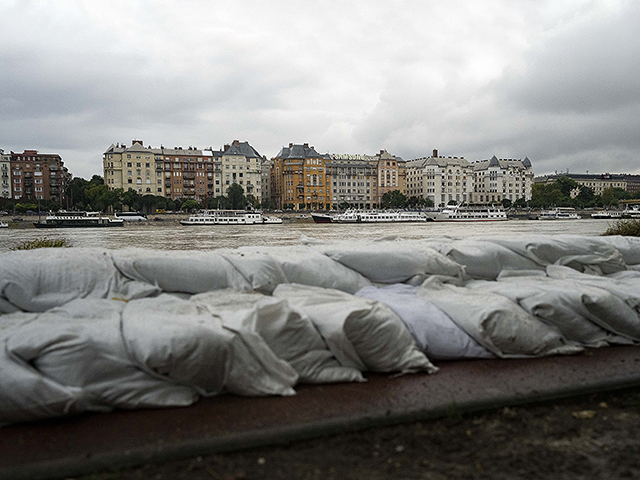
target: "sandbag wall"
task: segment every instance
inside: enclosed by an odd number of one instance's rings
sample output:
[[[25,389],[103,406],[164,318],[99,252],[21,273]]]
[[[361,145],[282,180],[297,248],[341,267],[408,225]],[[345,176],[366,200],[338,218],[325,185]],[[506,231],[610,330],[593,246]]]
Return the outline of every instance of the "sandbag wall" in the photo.
[[[201,398],[227,392],[240,395],[293,395],[296,384],[364,381],[363,372],[437,372],[432,361],[472,358],[504,358],[576,353],[587,347],[634,343],[640,341],[640,241],[624,237],[541,236],[510,240],[488,238],[471,240],[435,239],[416,240],[386,239],[355,244],[325,243],[302,237],[299,247],[242,248],[233,250],[175,252],[142,250],[48,249],[0,253],[0,423],[10,423],[90,411],[157,406],[185,406]]]

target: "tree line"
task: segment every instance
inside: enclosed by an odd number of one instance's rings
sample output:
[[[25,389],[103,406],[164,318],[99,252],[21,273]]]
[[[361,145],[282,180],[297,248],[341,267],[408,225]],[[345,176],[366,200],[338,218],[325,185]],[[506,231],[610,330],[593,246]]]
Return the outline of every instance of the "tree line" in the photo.
[[[58,211],[62,209],[67,210],[113,212],[122,211],[126,208],[131,211],[140,211],[148,214],[152,214],[160,211],[188,211],[201,208],[214,209],[244,209],[250,205],[254,208],[269,208],[269,205],[261,205],[259,199],[252,195],[244,195],[244,189],[239,185],[234,183],[229,188],[226,196],[210,197],[201,202],[191,199],[180,198],[174,199],[149,194],[141,195],[137,191],[120,189],[109,190],[102,177],[95,174],[89,181],[78,176],[71,180],[67,187],[67,199],[64,205],[50,200],[42,200],[38,202],[31,199],[22,201],[4,198],[0,198],[0,210],[20,212],[18,213]]]
[[[568,177],[564,176],[559,178],[554,182],[549,184],[534,184],[532,187],[532,199],[527,205],[533,209],[556,207],[571,207],[580,209],[589,208],[617,207],[620,201],[640,198],[640,193],[633,194],[621,188],[616,187],[605,189],[601,195],[596,195],[592,188],[579,184],[574,180]]]

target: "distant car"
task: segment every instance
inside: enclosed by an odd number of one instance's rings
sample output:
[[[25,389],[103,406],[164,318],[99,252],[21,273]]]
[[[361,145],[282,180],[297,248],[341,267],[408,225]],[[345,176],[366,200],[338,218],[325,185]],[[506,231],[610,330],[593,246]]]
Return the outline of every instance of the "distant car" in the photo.
[[[0,216],[3,216],[8,215],[8,212],[4,211],[0,211]]]
[[[154,216],[153,221],[164,221],[164,219],[159,217],[155,217]]]

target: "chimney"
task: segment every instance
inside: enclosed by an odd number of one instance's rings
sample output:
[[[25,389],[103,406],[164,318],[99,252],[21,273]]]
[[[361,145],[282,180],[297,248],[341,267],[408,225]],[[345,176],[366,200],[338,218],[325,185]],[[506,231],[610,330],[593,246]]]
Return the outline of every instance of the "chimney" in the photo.
[[[289,148],[292,148],[293,147],[293,143],[289,143]]]
[[[143,146],[143,144],[142,140],[132,140],[132,146],[136,144],[140,144],[138,145]]]
[[[304,143],[303,146],[304,148],[308,148],[309,146],[309,144],[308,143]]]
[[[240,141],[239,143],[239,140],[235,140],[231,143],[235,146],[239,145]]]
[[[432,156],[435,158],[439,157],[438,156],[438,151],[439,150],[435,149],[434,148]]]
[[[230,148],[230,145],[226,144],[225,143],[224,148],[223,150],[225,151]]]

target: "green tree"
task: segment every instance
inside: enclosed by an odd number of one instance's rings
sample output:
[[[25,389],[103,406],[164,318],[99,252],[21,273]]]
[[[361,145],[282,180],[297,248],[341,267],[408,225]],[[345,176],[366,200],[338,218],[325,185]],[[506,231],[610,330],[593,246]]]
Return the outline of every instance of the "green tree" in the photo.
[[[123,193],[121,203],[124,205],[128,206],[131,210],[136,211],[140,210],[141,206],[141,197],[134,189],[129,189]]]
[[[406,204],[407,200],[406,196],[398,190],[395,190],[390,192],[386,192],[381,199],[381,208],[404,208]]]
[[[563,176],[559,178],[554,182],[558,187],[564,197],[570,198],[573,191],[581,186],[574,180],[565,176]]]
[[[247,200],[244,194],[244,190],[241,186],[234,182],[229,188],[227,192],[227,196],[232,209],[237,210],[244,209],[247,204]]]
[[[527,202],[524,197],[523,199],[522,197],[516,200],[513,205],[517,208],[524,208],[527,206]]]
[[[596,207],[603,203],[601,197],[597,196],[591,188],[581,184],[579,194],[574,199],[576,208]]]
[[[196,200],[190,199],[188,199],[183,202],[181,206],[181,210],[189,211],[191,210],[200,208],[201,206]]]
[[[617,206],[620,200],[631,199],[631,194],[622,188],[615,187],[613,188],[609,188],[604,190],[602,194],[602,200],[603,204],[611,206]]]
[[[30,210],[32,211],[36,211],[37,210],[37,206],[36,204],[26,203],[17,203],[15,206],[15,210],[23,214]]]
[[[568,206],[571,202],[570,198],[564,196],[557,182],[549,184],[534,184],[532,187],[532,198],[529,205],[533,208],[548,208],[554,206]]]

